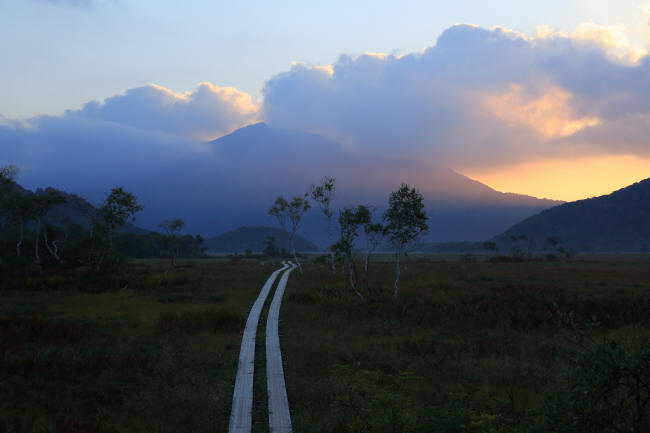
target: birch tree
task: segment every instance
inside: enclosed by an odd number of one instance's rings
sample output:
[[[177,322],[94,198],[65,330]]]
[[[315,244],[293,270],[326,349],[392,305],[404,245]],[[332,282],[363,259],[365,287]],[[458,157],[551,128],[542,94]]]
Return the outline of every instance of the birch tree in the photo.
[[[428,230],[427,217],[424,210],[423,197],[419,191],[405,183],[402,183],[399,189],[391,193],[389,200],[389,206],[383,216],[385,224],[384,229],[384,234],[393,246],[395,254],[395,271],[396,275],[394,285],[394,299],[397,299],[398,293],[398,285],[400,277],[400,258],[402,253],[420,237],[420,235]]]
[[[333,232],[332,221],[333,213],[331,209],[331,204],[335,195],[335,178],[326,176],[322,178],[320,185],[312,185],[310,192],[311,198],[319,207],[327,220],[327,230],[329,243],[332,244],[333,240]],[[336,266],[335,262],[334,251],[330,251],[332,273],[336,273]]]
[[[281,227],[288,236],[293,256],[302,275],[303,272],[301,264],[297,256],[295,246],[295,236],[303,216],[307,211],[311,207],[308,200],[308,193],[303,196],[295,196],[290,203],[283,196],[279,196],[275,201],[273,206],[269,210],[269,214],[276,217]]]
[[[358,297],[363,298],[363,296],[356,286],[356,267],[354,259],[354,251],[355,241],[358,236],[358,232],[360,227],[370,222],[371,212],[366,206],[361,205],[356,208],[346,208],[340,212],[338,220],[340,227],[341,233],[339,241],[332,246],[331,250],[343,257],[348,266],[349,272],[349,281],[352,289]]]
[[[364,231],[366,239],[366,251],[364,265],[364,271],[366,274],[368,273],[370,256],[377,248],[383,237],[383,227],[381,223],[373,223],[370,221],[364,225]]]

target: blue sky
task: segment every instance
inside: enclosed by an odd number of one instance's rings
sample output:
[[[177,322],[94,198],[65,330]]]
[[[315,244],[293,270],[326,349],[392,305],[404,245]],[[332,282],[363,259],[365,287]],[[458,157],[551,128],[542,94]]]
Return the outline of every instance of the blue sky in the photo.
[[[455,23],[469,23],[488,28],[499,25],[533,36],[539,24],[570,33],[581,23],[591,21],[601,24],[623,24],[631,45],[645,47],[647,22],[640,9],[643,1],[563,0],[529,1],[519,0],[468,1],[336,1],[320,2],[290,1],[239,1],[235,2],[150,0],[0,0],[0,53],[2,60],[0,71],[0,115],[14,119],[22,119],[41,114],[61,114],[65,109],[78,108],[88,100],[99,100],[152,82],[178,92],[192,91],[200,81],[208,81],[220,86],[233,86],[258,99],[265,81],[280,72],[288,70],[294,61],[313,65],[333,64],[341,54],[357,55],[366,52],[403,53],[418,52],[434,44],[440,34]]]
[[[235,2],[150,0],[0,0],[0,164],[14,162],[21,167],[22,178],[31,186],[49,185],[56,176],[47,170],[58,170],[72,182],[64,187],[78,191],[87,186],[88,174],[73,174],[76,167],[99,167],[120,182],[128,177],[122,156],[114,147],[139,151],[142,165],[163,165],[201,148],[200,144],[261,120],[273,127],[316,133],[340,144],[358,159],[369,156],[451,168],[500,190],[568,200],[603,194],[650,176],[650,0],[442,1],[239,1]]]

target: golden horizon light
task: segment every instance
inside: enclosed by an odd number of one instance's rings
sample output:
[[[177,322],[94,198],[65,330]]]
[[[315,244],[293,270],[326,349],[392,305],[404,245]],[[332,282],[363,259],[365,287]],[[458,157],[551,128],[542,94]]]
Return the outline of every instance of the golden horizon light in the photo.
[[[549,159],[512,165],[495,169],[458,169],[464,175],[481,182],[499,191],[530,195],[536,197],[567,201],[572,201],[604,195],[650,177],[650,158],[640,158],[630,155],[604,155],[606,156],[587,157],[575,159]]]

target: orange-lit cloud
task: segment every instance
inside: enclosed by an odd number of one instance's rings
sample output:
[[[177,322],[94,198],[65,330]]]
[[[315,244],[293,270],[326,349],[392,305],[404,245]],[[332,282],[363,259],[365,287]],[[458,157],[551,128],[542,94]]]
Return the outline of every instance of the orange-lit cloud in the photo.
[[[571,104],[572,95],[567,91],[555,86],[549,86],[541,95],[531,96],[526,93],[523,86],[519,84],[512,84],[507,91],[500,93],[489,93],[483,97],[483,105],[487,114],[494,116],[509,126],[514,127],[524,126],[534,130],[546,138],[565,137],[573,134],[587,127],[597,125],[601,122],[597,117],[591,116],[580,117],[576,113]]]
[[[559,37],[590,44],[594,44],[602,49],[612,58],[624,63],[631,64],[635,63],[648,54],[646,47],[636,47],[631,44],[628,38],[626,26],[622,24],[610,25],[599,24],[592,22],[586,22],[578,25],[573,33],[569,35],[556,30],[546,25],[537,26],[537,39],[542,40],[555,37]],[[642,6],[642,11],[647,15],[648,6]]]
[[[159,85],[154,84],[127,90],[126,94],[113,96],[101,102],[90,102],[81,110],[68,111],[66,116],[75,116],[93,120],[108,121],[122,124],[145,130],[152,130],[204,140],[216,138],[255,121],[257,117],[258,107],[253,101],[250,95],[233,87],[222,87],[206,82],[201,82],[195,91],[191,92],[178,93]]]
[[[640,158],[629,155],[604,155],[606,156],[590,157],[568,160],[550,159],[513,165],[496,169],[478,170],[469,168],[460,171],[472,178],[481,181],[498,190],[502,191],[520,193],[559,200],[572,201],[606,194],[636,182],[650,177],[650,158]]]

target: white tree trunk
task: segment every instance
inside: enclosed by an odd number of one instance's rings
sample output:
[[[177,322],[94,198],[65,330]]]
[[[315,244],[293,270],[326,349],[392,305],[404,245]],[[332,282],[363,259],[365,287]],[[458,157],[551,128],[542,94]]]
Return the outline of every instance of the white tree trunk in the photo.
[[[55,260],[60,261],[60,258],[55,250],[51,248],[47,234],[47,225],[43,231],[43,232],[45,244],[48,251],[55,259]]]
[[[301,264],[297,257],[296,250],[294,245],[294,241],[292,236],[291,241],[291,246],[294,259],[298,267],[301,274],[303,274],[303,272]]]
[[[396,256],[396,263],[395,267],[396,277],[394,285],[394,299],[396,300],[398,296],[398,284],[400,277],[400,255],[401,251],[397,249]]]
[[[58,243],[61,242],[67,242],[68,238],[68,233],[66,229],[65,232],[64,230],[65,235],[63,239],[58,239],[52,242],[52,246],[56,254],[58,255]]]
[[[40,219],[37,223],[36,227],[35,248],[34,252],[35,254],[35,261],[37,264],[39,268],[40,271],[41,267],[41,260],[39,254],[39,244],[40,238],[41,224]]]
[[[350,262],[349,267],[349,278],[351,286],[353,290],[358,297],[362,299],[364,298],[362,294],[360,293],[356,287],[356,285],[354,279],[354,273],[352,264]]]
[[[332,229],[331,216],[328,216],[328,239],[330,246],[332,245],[333,237]],[[333,273],[336,273],[336,268],[335,257],[334,252],[330,250],[331,268]]]
[[[21,256],[21,246],[23,242],[24,234],[24,225],[22,217],[20,220],[20,236],[18,241],[16,245],[16,253],[18,258],[22,257]]]

